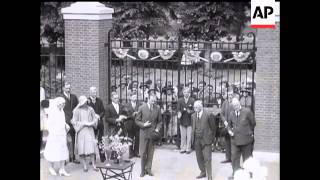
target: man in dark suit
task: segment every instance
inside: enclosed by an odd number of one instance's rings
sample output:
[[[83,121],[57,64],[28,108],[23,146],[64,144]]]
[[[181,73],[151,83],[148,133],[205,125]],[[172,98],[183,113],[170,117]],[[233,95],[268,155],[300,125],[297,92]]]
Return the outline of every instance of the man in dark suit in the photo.
[[[233,173],[233,175],[236,170],[240,169],[240,156],[242,155],[244,161],[249,158],[252,154],[252,145],[254,133],[254,129],[256,124],[252,111],[248,108],[242,108],[240,104],[240,102],[238,98],[233,98],[232,101],[233,111],[230,111],[229,116],[230,116],[229,121],[230,127],[232,128],[233,136],[231,136],[231,154]],[[232,177],[228,178],[232,180]]]
[[[220,115],[221,119],[225,126],[224,130],[225,146],[225,155],[226,159],[220,163],[227,163],[231,162],[231,143],[230,136],[227,131],[227,127],[228,123],[227,123],[229,118],[229,114],[233,109],[232,104],[231,106],[231,101],[233,97],[233,91],[231,90],[227,92],[223,92],[223,97],[224,101],[221,106],[221,113]]]
[[[211,146],[213,142],[214,138],[215,130],[215,122],[212,114],[205,110],[204,111],[202,103],[200,100],[196,100],[194,104],[194,109],[195,113],[193,114],[192,115],[192,143],[194,143],[198,165],[201,172],[199,176],[196,177],[197,179],[202,178],[208,176],[208,180],[212,180],[212,163],[211,158],[212,160],[211,154],[212,154],[211,150]]]
[[[139,126],[137,126],[135,122],[135,118],[138,112],[138,107],[139,109],[140,104],[137,100],[137,94],[133,92],[130,95],[130,101],[124,105],[124,110],[125,114],[127,117],[126,122],[125,120],[124,125],[128,133],[128,135],[133,141],[133,145],[130,146],[130,150],[129,155],[130,158],[135,157],[140,157],[139,154],[139,140],[140,130]]]
[[[240,103],[242,107],[246,107],[252,110],[253,111],[252,103],[253,105],[254,103],[254,99],[251,94],[251,91],[246,89],[242,90],[241,89],[242,95],[240,99]]]
[[[154,142],[152,138],[152,135],[154,131],[159,132],[162,125],[162,120],[160,111],[160,107],[159,107],[155,104],[156,100],[156,95],[150,90],[149,89],[148,101],[140,106],[138,110],[138,113],[135,120],[136,124],[140,127],[140,147],[139,147],[141,159],[141,172],[140,177],[143,177],[146,173],[153,177],[153,173],[151,172],[153,156],[154,152]]]
[[[191,132],[192,128],[191,119],[191,115],[194,111],[193,110],[194,98],[190,97],[190,88],[187,87],[183,89],[183,91],[184,97],[179,98],[178,101],[177,107],[178,115],[178,119],[180,119],[180,126],[181,142],[180,149],[181,147],[180,153],[187,153],[187,154],[191,153]]]
[[[63,92],[61,96],[62,97],[65,99],[65,104],[64,108],[65,118],[67,123],[70,127],[70,129],[68,132],[68,136],[71,137],[71,140],[68,140],[69,160],[69,162],[73,162],[78,164],[81,163],[77,160],[75,158],[74,148],[75,144],[75,130],[73,126],[70,122],[73,116],[73,112],[74,108],[78,105],[78,99],[76,95],[72,94],[71,93],[71,86],[69,82],[66,82],[64,83]]]
[[[107,105],[105,110],[106,122],[107,127],[105,130],[104,134],[109,136],[111,135],[115,135],[117,132],[117,126],[119,127],[126,117],[122,115],[124,115],[123,108],[122,104],[119,103],[119,97],[117,93],[116,92],[112,92],[111,95],[111,104],[109,104]]]
[[[205,81],[201,81],[198,83],[198,87],[197,98],[199,100],[203,100],[205,98],[206,94],[205,90],[206,88],[206,82]]]
[[[157,79],[156,83],[154,85],[154,89],[156,94],[157,100],[160,100],[161,99],[161,95],[163,91],[162,82],[160,79]]]
[[[90,95],[88,99],[88,105],[92,107],[94,110],[99,120],[98,122],[97,129],[94,129],[95,136],[96,136],[98,141],[101,142],[104,131],[105,125],[104,121],[105,111],[103,103],[101,99],[97,97],[97,92],[96,87],[90,87]],[[101,150],[103,149],[99,149],[100,159],[101,163],[105,161],[105,153]]]

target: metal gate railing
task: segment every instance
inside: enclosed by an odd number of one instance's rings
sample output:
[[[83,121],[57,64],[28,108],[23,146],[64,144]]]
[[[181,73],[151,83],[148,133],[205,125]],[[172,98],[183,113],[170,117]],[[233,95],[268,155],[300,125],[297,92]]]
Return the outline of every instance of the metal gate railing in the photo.
[[[65,76],[65,59],[64,48],[63,46],[59,47],[55,46],[56,47],[51,47],[45,46],[40,44],[40,84],[45,90],[45,94],[47,99],[53,98],[57,96],[62,93],[62,87],[64,82]]]
[[[233,87],[234,91],[239,93],[245,106],[250,107],[254,112],[254,94],[255,84],[254,77],[256,64],[255,55],[256,50],[254,33],[249,33],[242,36],[242,42],[237,42],[207,41],[187,39],[183,39],[179,37],[173,38],[167,37],[162,39],[155,36],[147,40],[138,37],[134,39],[128,39],[120,37],[112,37],[112,29],[108,34],[109,39],[108,46],[109,67],[108,84],[112,91],[117,91],[121,102],[128,102],[130,92],[136,92],[139,101],[145,101],[147,95],[146,91],[151,88],[157,91],[158,102],[160,106],[164,107],[176,102],[178,98],[182,96],[182,87],[189,86],[192,90],[192,96],[203,101],[206,107],[210,107],[215,106],[220,107],[224,99],[223,96],[226,89]],[[174,99],[170,96],[177,96]],[[248,93],[249,96],[243,95]],[[171,93],[173,88],[173,95]]]

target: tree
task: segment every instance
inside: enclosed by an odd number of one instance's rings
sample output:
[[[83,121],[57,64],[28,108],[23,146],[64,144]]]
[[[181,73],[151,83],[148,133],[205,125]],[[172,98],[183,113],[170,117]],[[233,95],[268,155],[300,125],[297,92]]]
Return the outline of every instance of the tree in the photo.
[[[181,16],[183,26],[181,29],[181,36],[187,37],[193,34],[198,38],[203,38],[203,34],[207,40],[211,39],[212,40],[225,36],[230,33],[233,33],[239,35],[242,29],[245,25],[246,21],[248,21],[250,17],[246,16],[245,10],[250,6],[250,2],[234,3],[236,2],[229,3],[231,2],[185,2],[181,7],[178,12]]]
[[[74,2],[41,2],[40,7],[40,38],[44,38],[51,44],[64,41],[64,27],[63,20],[61,12],[61,8],[63,8],[69,6],[69,5]]]
[[[166,2],[104,2],[105,5],[114,8],[115,12],[113,15],[114,19],[114,27],[116,35],[122,33],[126,37],[131,38],[135,36],[144,36],[148,39],[152,35],[160,28],[166,29],[170,28],[169,21],[169,17],[171,14],[174,19],[173,7],[172,3]]]

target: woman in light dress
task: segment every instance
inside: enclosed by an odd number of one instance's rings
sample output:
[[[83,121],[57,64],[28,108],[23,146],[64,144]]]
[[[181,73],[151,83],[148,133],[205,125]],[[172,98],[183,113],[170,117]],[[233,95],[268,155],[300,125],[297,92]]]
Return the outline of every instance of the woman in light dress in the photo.
[[[63,109],[65,105],[65,101],[63,97],[59,97],[54,99],[49,102],[47,125],[48,134],[47,141],[44,152],[44,158],[48,161],[50,165],[49,169],[49,173],[54,176],[58,175],[57,174],[53,166],[56,161],[60,164],[59,175],[62,176],[70,176],[70,174],[65,171],[65,161],[69,158],[69,154],[67,146],[67,132],[70,128],[65,121],[65,115]]]
[[[95,139],[94,130],[97,126],[98,121],[98,117],[95,113],[92,107],[88,106],[87,103],[87,99],[84,95],[79,97],[79,102],[78,106],[74,109],[73,114],[73,118],[71,121],[76,131],[75,150],[76,154],[79,155],[83,164],[83,168],[84,172],[88,172],[86,161],[86,157],[89,156],[91,157],[92,165],[94,170],[98,172],[98,170],[95,165],[95,155],[97,143],[97,140]]]

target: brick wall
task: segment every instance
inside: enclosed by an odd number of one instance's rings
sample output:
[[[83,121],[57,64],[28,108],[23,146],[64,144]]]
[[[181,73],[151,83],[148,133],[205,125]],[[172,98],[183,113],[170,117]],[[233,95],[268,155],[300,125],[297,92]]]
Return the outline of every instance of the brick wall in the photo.
[[[280,25],[278,22],[276,29],[259,29],[257,32],[257,52],[256,56],[257,66],[255,79],[257,84],[256,91],[256,98],[255,113],[257,125],[255,131],[255,150],[262,151],[279,152],[280,136]]]
[[[96,86],[98,90],[98,94],[102,99],[105,104],[106,102],[106,96],[107,92],[105,91],[107,82],[106,71],[107,55],[106,48],[103,44],[107,42],[107,31],[110,29],[112,20],[74,20],[67,19],[65,22],[65,43],[66,61],[65,59],[66,80],[71,83],[72,92],[78,96],[83,95],[88,96],[90,86]]]

